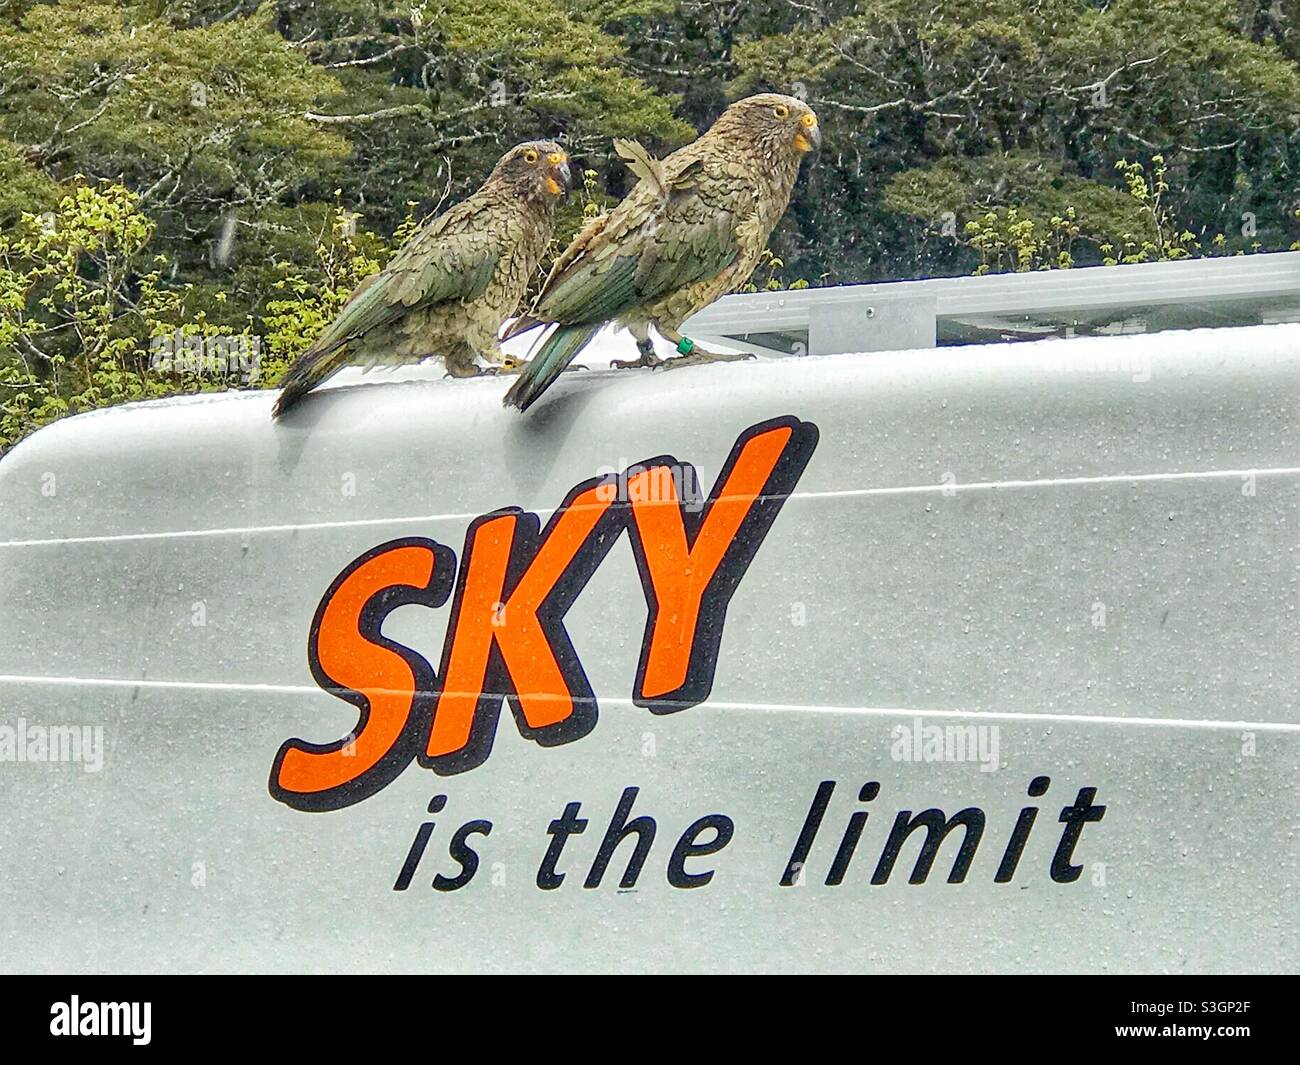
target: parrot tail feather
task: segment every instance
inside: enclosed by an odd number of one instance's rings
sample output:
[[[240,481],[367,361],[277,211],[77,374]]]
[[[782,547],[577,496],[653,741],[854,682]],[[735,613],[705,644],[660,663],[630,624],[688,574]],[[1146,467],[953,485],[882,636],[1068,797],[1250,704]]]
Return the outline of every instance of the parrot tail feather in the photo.
[[[516,407],[522,412],[527,410],[563,372],[582,349],[594,338],[602,323],[560,326],[544,341],[536,355],[527,362],[503,399],[503,405]]]
[[[524,313],[514,320],[505,330],[501,339],[506,340],[522,334],[540,326],[548,324],[543,320]]]
[[[318,350],[305,352],[292,366],[282,383],[282,391],[272,411],[272,418],[279,419],[312,390],[346,365],[347,357],[342,344]]]

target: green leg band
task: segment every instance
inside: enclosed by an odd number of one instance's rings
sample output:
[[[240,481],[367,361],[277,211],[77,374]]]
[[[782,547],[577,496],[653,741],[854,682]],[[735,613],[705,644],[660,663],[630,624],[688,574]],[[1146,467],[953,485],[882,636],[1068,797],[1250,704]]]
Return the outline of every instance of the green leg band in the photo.
[[[683,336],[676,346],[676,351],[682,355],[689,355],[695,347],[694,342],[689,338]]]

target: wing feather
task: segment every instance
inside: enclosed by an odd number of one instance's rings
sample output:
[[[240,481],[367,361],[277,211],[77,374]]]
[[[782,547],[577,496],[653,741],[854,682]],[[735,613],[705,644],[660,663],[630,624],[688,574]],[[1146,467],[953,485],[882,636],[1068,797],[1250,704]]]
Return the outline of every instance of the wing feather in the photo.
[[[642,180],[614,211],[589,225],[557,262],[531,313],[536,318],[573,324],[608,320],[688,284],[714,277],[737,257],[740,247],[736,237],[736,217],[732,210],[701,192],[701,161],[675,153],[660,164],[648,159],[640,146],[619,142],[619,150]]]
[[[325,351],[351,341],[408,313],[412,308],[453,300],[470,301],[481,296],[489,284],[499,258],[492,227],[485,217],[486,207],[472,196],[419,230],[382,270],[359,286],[314,347]]]

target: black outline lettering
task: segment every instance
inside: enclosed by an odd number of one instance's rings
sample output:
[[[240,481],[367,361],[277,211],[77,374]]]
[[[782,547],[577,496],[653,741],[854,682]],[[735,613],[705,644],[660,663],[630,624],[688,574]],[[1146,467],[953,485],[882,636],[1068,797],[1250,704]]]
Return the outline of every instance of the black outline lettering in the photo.
[[[380,630],[388,615],[399,606],[413,604],[437,608],[445,604],[451,592],[457,560],[452,549],[422,536],[391,540],[364,553],[348,565],[333,582],[318,605],[308,636],[308,661],[314,680],[325,692],[354,706],[358,712],[357,726],[339,741],[317,745],[295,738],[284,741],[273,761],[268,785],[271,797],[293,808],[309,812],[327,812],[356,804],[385,787],[407,767],[427,736],[438,691],[438,677],[423,655],[384,637]],[[307,793],[288,790],[279,784],[280,767],[291,748],[311,754],[327,754],[339,751],[362,734],[372,711],[366,695],[354,689],[340,687],[322,668],[318,655],[319,635],[325,612],[345,582],[361,567],[392,550],[422,546],[434,555],[429,583],[423,588],[400,584],[380,590],[362,607],[356,629],[363,640],[402,657],[415,677],[415,689],[407,721],[392,747],[374,766],[347,783],[324,791]]]
[[[711,694],[729,603],[783,505],[800,478],[818,444],[819,432],[815,424],[784,415],[749,427],[738,437],[712,488],[705,506],[693,512],[679,499],[678,506],[685,530],[687,546],[692,550],[721,490],[727,483],[746,445],[755,437],[784,426],[793,431],[758,496],[749,509],[702,596],[685,682],[677,689],[652,698],[645,697],[643,686],[659,609],[641,537],[629,504],[625,505],[627,525],[648,610],[632,697],[634,704],[657,714],[673,713],[702,703]],[[664,465],[683,471],[683,481],[699,482],[694,468],[667,455],[638,464],[644,468]]]

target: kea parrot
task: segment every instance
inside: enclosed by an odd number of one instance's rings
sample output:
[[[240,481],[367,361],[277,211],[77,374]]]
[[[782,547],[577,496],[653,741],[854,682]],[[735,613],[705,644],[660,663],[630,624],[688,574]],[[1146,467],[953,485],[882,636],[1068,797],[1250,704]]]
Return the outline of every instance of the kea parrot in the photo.
[[[557,324],[504,396],[503,404],[527,411],[606,322],[618,321],[635,336],[641,358],[614,366],[676,366],[750,357],[703,350],[677,331],[683,321],[721,296],[744,285],[760,261],[771,232],[785,212],[804,156],[820,147],[821,136],[816,113],[802,101],[789,96],[765,93],[742,99],[728,107],[709,130],[692,143],[656,162],[638,143],[614,142],[639,182],[612,212],[592,220],[557,260],[530,311],[507,330],[508,337],[548,323]],[[663,361],[654,354],[650,326],[679,351],[679,357]]]
[[[479,190],[420,229],[381,271],[361,283],[323,334],[291,366],[273,413],[277,418],[328,377],[348,365],[401,364],[440,354],[451,376],[470,377],[480,373],[474,358],[480,356],[499,367],[507,361],[496,340],[502,322],[516,311],[552,237],[555,205],[573,189],[568,154],[555,142],[544,140],[520,144],[503,155]]]

